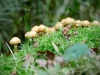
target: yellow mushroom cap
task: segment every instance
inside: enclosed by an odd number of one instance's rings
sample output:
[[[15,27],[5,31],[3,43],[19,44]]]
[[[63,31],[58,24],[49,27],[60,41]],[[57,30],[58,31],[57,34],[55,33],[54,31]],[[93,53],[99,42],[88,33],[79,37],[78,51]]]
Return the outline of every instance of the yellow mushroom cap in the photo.
[[[45,31],[46,27],[46,25],[45,27],[42,23],[38,28],[38,31],[43,32],[41,31]]]
[[[46,28],[46,32],[49,33],[56,31],[55,30],[55,28],[53,27],[51,28]]]
[[[69,24],[74,24],[75,22],[76,21],[72,18],[68,17],[67,19],[66,17],[66,22],[64,22],[68,25]]]
[[[91,23],[87,20],[83,20],[85,21],[82,21],[82,25],[85,26],[89,26],[90,24]]]
[[[45,32],[48,33],[52,32],[51,31],[51,28],[46,27],[46,28]]]
[[[10,40],[10,44],[15,45],[19,44],[20,42],[21,44],[21,41],[18,37],[14,37]]]
[[[66,25],[66,19],[62,19],[61,22],[63,25]]]
[[[54,27],[52,27],[51,30],[51,32],[55,32],[56,31]]]
[[[100,24],[99,21],[95,20],[93,21],[93,25],[99,25]]]
[[[30,31],[26,33],[25,36],[27,38],[32,38],[37,37],[37,33],[34,31]]]
[[[61,22],[57,22],[54,27],[55,27],[55,29],[63,28],[63,24]]]
[[[38,32],[38,26],[34,26],[31,30],[37,32]]]
[[[81,26],[82,25],[82,21],[80,20],[76,20],[75,22],[75,26]]]

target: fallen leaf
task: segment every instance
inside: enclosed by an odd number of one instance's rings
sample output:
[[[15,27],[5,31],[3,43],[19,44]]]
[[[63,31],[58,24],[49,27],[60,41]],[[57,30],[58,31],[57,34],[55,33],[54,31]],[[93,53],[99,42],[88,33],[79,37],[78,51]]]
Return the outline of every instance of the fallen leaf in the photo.
[[[23,64],[23,67],[28,68],[29,67],[32,62],[33,64],[34,58],[29,54],[27,54],[24,59],[25,60]]]
[[[43,59],[39,59],[35,61],[39,64],[40,67],[46,68],[47,61]]]
[[[96,60],[100,60],[100,55],[97,55],[96,58]]]
[[[66,62],[65,64],[64,60],[62,56],[55,56],[54,61],[53,59],[53,63],[55,66],[58,62],[59,63],[61,67],[65,67],[66,66]]]
[[[10,75],[17,75],[17,71],[13,71]]]
[[[47,68],[54,68],[54,66],[53,61],[49,60],[47,60]]]
[[[55,61],[59,63],[63,62],[64,60],[62,56],[55,56],[54,61]]]
[[[41,56],[45,55],[48,60],[53,60],[55,55],[54,53],[49,51],[50,50],[45,50],[47,51],[37,51],[38,56],[39,56],[43,55]]]

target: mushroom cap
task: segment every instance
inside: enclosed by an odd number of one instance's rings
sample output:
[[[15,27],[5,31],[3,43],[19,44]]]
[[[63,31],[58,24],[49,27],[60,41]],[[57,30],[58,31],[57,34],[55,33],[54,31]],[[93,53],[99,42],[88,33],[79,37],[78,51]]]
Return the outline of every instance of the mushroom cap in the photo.
[[[50,33],[51,32],[51,28],[46,27],[46,28],[45,32]]]
[[[56,31],[54,27],[52,27],[51,30],[51,32],[55,32]]]
[[[63,28],[63,24],[61,22],[57,22],[54,27],[55,27],[55,29]]]
[[[42,23],[38,28],[38,31],[42,32],[45,31],[46,27],[46,25],[45,27]]]
[[[75,25],[76,26],[81,26],[82,25],[82,21],[80,20],[76,20]]]
[[[35,26],[30,30],[33,31],[38,32],[38,27],[40,26]]]
[[[55,30],[55,28],[53,27],[51,28],[46,28],[46,32],[49,33],[56,31]]]
[[[10,40],[10,44],[14,45],[18,45],[16,44],[21,43],[21,41],[18,37],[14,37]]]
[[[67,18],[66,19],[65,24],[68,24],[66,25],[70,24],[74,24],[75,22],[75,20],[73,18],[69,17]]]
[[[85,26],[90,26],[90,22],[88,20],[84,20],[83,22],[82,20],[82,25]]]
[[[95,20],[93,21],[93,25],[99,25],[100,24],[99,21]]]
[[[37,37],[37,33],[34,31],[30,31],[26,33],[25,36],[27,38],[32,38]]]
[[[66,25],[66,19],[62,19],[61,22],[63,25]]]

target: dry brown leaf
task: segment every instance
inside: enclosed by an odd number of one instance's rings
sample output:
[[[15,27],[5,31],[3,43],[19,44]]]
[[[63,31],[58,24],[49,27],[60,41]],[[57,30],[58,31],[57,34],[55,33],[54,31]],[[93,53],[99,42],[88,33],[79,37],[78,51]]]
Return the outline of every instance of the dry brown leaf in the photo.
[[[31,65],[30,64],[34,62],[34,58],[29,54],[27,54],[24,59],[25,60],[23,64],[23,67],[27,68]]]
[[[17,75],[17,71],[13,71],[10,75]]]
[[[96,60],[100,60],[100,55],[97,55],[96,58]]]
[[[47,50],[45,51],[37,51],[38,56],[43,55],[41,56],[45,55],[47,59],[52,60],[54,59],[55,54],[54,53]]]
[[[54,68],[54,65],[52,60],[47,60],[47,68]]]
[[[55,56],[54,61],[53,59],[53,63],[55,66],[58,62],[62,68],[63,67],[67,64],[64,62],[64,60],[62,56]]]
[[[47,61],[43,59],[39,59],[35,61],[39,64],[40,67],[46,68]]]

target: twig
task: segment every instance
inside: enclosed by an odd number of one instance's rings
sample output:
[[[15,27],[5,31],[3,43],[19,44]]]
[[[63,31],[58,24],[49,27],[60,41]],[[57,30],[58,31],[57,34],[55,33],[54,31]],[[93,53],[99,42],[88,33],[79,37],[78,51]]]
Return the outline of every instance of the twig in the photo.
[[[16,60],[16,59],[13,52],[12,51],[10,47],[6,41],[6,44],[10,51],[12,55],[14,60]]]

